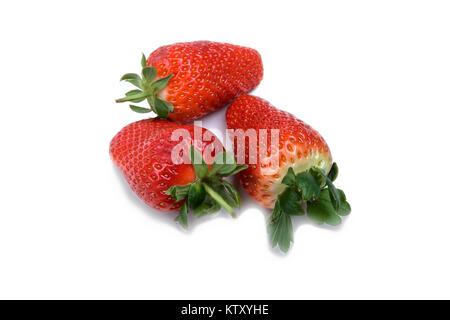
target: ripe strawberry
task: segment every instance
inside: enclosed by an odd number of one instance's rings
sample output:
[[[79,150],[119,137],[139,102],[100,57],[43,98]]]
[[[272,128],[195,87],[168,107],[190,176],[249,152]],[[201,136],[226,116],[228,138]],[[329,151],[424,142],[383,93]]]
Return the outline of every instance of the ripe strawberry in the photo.
[[[263,68],[261,58],[258,52],[253,49],[229,44],[205,41],[195,41],[197,42],[178,43],[158,48],[146,59],[142,56],[142,78],[136,74],[126,74],[121,78],[140,88],[126,93],[126,97],[115,101],[120,102],[139,102],[146,100],[150,105],[150,109],[130,105],[131,109],[137,112],[144,113],[152,111],[162,118],[167,118],[179,122],[190,122],[218,109],[231,102],[234,98],[255,88],[263,78]]]
[[[290,216],[303,214],[307,212],[309,217],[316,222],[336,225],[341,222],[340,216],[350,214],[350,207],[342,190],[336,189],[332,182],[336,179],[338,171],[337,165],[333,162],[328,146],[320,134],[302,121],[290,114],[275,108],[268,102],[258,97],[247,95],[242,95],[233,102],[228,109],[226,114],[227,128],[236,130],[241,129],[248,134],[255,129],[257,143],[255,154],[250,154],[250,144],[241,139],[240,145],[245,144],[245,158],[238,153],[239,144],[235,135],[234,147],[238,162],[242,159],[250,167],[239,174],[242,185],[252,198],[263,206],[274,209],[269,226],[270,240],[275,247],[278,243],[281,250],[287,251],[293,239],[292,226]],[[273,129],[279,129],[279,141],[268,132],[267,144],[258,133]],[[269,163],[276,164],[270,167]]]
[[[180,214],[176,219],[187,227],[187,210],[191,208],[196,216],[217,212],[221,206],[234,215],[234,209],[240,205],[240,198],[233,186],[221,178],[237,173],[247,166],[236,166],[233,154],[224,153],[222,144],[213,134],[206,129],[190,125],[181,125],[177,123],[160,119],[148,119],[135,122],[123,128],[112,140],[110,146],[110,153],[114,163],[120,168],[131,188],[143,201],[153,208],[167,212],[181,209]],[[219,164],[223,157],[231,158],[230,164]],[[173,155],[178,155],[183,162],[173,159]],[[181,142],[172,138],[174,134],[176,138],[182,137]],[[221,153],[216,154],[216,150]]]

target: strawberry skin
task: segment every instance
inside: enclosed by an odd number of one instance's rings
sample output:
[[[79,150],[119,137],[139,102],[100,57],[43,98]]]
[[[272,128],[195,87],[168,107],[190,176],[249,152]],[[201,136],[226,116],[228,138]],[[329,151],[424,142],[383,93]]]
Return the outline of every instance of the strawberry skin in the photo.
[[[172,186],[188,184],[194,182],[196,178],[193,166],[189,164],[174,164],[171,159],[171,151],[178,142],[169,140],[173,130],[183,128],[189,130],[193,138],[194,125],[188,125],[183,126],[165,120],[147,119],[132,123],[123,128],[112,140],[110,144],[110,154],[114,163],[120,168],[132,190],[150,207],[167,212],[179,210],[184,202],[175,202],[173,198],[164,192]],[[196,146],[201,145],[201,152],[206,146],[206,142],[197,141]]]
[[[332,157],[328,146],[320,134],[308,125],[286,112],[275,108],[268,102],[258,97],[247,95],[242,95],[233,102],[229,107],[226,114],[227,128],[248,130],[253,128],[257,132],[261,129],[269,129],[268,140],[270,146],[270,129],[279,129],[278,169],[268,175],[263,173],[264,169],[276,153],[271,152],[270,147],[267,147],[267,152],[264,158],[258,157],[256,164],[249,164],[249,143],[245,144],[245,158],[249,168],[243,171],[239,175],[242,185],[253,199],[263,206],[269,208],[273,208],[278,194],[283,191],[285,187],[282,183],[283,178],[291,166],[295,173],[305,171],[312,167],[318,167],[328,172],[332,164]],[[237,152],[237,143],[234,147],[235,155]]]
[[[121,79],[135,84],[139,89],[128,92],[124,98],[115,101],[120,102],[140,102],[146,99],[152,109],[144,109],[140,107],[130,106],[135,112],[155,112],[160,117],[183,123],[193,121],[226,105],[240,95],[249,92],[259,84],[263,76],[263,67],[261,58],[258,52],[253,49],[230,44],[206,41],[195,41],[162,46],[153,52],[143,64],[143,69],[153,68],[142,72],[142,80],[139,75],[131,74],[126,75]],[[156,85],[152,84],[159,81]]]

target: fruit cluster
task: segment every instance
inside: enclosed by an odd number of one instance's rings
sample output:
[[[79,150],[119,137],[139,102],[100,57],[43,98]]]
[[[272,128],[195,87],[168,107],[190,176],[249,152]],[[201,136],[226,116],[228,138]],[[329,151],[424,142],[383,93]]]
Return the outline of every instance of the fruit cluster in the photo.
[[[145,203],[154,208],[165,212],[180,211],[175,220],[187,228],[189,211],[197,217],[214,213],[223,208],[233,216],[241,203],[239,192],[224,178],[237,175],[242,186],[255,201],[265,207],[273,209],[268,228],[271,244],[287,252],[293,239],[291,216],[307,214],[310,219],[321,224],[338,225],[341,221],[340,217],[350,213],[350,206],[343,191],[333,185],[338,173],[337,164],[333,163],[329,147],[319,133],[293,115],[273,107],[268,101],[246,94],[259,84],[263,76],[262,59],[255,49],[228,44],[204,41],[179,43],[158,48],[147,58],[143,55],[141,60],[142,70],[141,75],[129,73],[120,78],[136,87],[116,102],[130,102],[130,108],[137,113],[156,113],[156,118],[138,121],[123,128],[111,141],[110,153],[114,163],[120,168],[131,188]],[[234,136],[234,152],[227,152],[217,137],[206,129],[188,123],[220,108],[230,103],[226,115],[227,128],[235,131],[255,133],[276,130],[276,141],[272,136],[266,140],[259,134],[255,135],[256,149]],[[243,147],[244,154],[236,160],[239,147]],[[148,103],[147,107],[135,105],[144,101]],[[268,164],[275,164],[268,172]]]

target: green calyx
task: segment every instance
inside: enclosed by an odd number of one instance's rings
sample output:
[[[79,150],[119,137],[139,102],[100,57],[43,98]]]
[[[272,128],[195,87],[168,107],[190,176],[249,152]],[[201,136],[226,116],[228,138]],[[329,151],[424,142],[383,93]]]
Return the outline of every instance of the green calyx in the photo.
[[[128,73],[122,76],[121,81],[126,81],[132,84],[138,88],[127,92],[124,97],[116,100],[119,103],[126,102],[139,103],[146,100],[150,107],[142,107],[130,104],[130,109],[138,113],[147,113],[154,112],[159,118],[166,118],[170,112],[174,112],[174,108],[172,104],[159,98],[158,95],[159,91],[163,89],[168,83],[172,76],[172,74],[160,79],[156,80],[157,72],[155,68],[151,66],[146,66],[146,59],[143,53],[141,61],[142,71],[140,76],[134,73]]]
[[[295,174],[291,167],[281,182],[287,186],[283,192],[278,195],[273,212],[270,218],[268,229],[271,243],[274,248],[277,244],[284,253],[288,251],[293,240],[293,232],[291,216],[302,215],[306,214],[313,221],[320,224],[324,223],[334,226],[341,224],[341,216],[345,216],[349,214],[351,210],[350,206],[343,191],[334,186],[333,181],[337,178],[338,170],[336,163],[333,163],[332,167],[327,175],[322,169],[314,167],[306,171]]]
[[[222,178],[231,176],[247,168],[247,165],[237,165],[233,154],[228,152],[223,152],[216,155],[211,171],[201,155],[192,145],[190,148],[190,158],[195,170],[197,176],[197,180],[191,184],[185,185],[174,186],[167,190],[166,194],[171,195],[175,201],[185,201],[176,219],[183,227],[188,228],[188,212],[192,211],[195,217],[200,217],[206,215],[215,213],[223,208],[234,217],[235,215],[234,208],[240,207],[241,203],[240,197],[236,189],[230,183]]]

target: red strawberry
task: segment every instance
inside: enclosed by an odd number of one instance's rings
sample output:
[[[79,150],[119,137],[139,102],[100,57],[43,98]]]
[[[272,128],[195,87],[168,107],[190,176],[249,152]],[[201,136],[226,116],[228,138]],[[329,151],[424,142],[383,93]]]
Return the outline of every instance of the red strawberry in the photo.
[[[247,133],[255,132],[257,142],[254,154],[250,154],[250,144],[243,140],[239,143],[235,137],[234,150],[240,164],[240,157],[250,167],[239,174],[242,185],[252,198],[263,206],[274,209],[270,222],[269,231],[272,244],[277,245],[284,251],[288,250],[293,239],[290,215],[301,215],[307,211],[309,217],[316,222],[336,225],[341,222],[340,216],[349,214],[350,207],[342,190],[336,189],[332,182],[336,179],[338,170],[336,164],[332,162],[332,158],[328,146],[320,134],[302,121],[290,114],[275,108],[268,102],[258,97],[247,95],[242,95],[231,104],[226,113],[227,127],[234,130],[241,129]],[[271,129],[279,129],[279,142],[271,138]],[[239,154],[238,149],[239,144],[245,144],[245,158]],[[269,130],[266,144],[258,133]],[[275,166],[269,167],[270,161]]]
[[[233,187],[221,178],[235,173],[247,167],[236,165],[232,156],[231,164],[225,165],[218,164],[218,160],[225,156],[230,158],[230,154],[224,153],[222,144],[213,134],[206,129],[190,125],[181,125],[177,123],[160,119],[147,119],[130,124],[121,130],[112,140],[110,146],[110,154],[115,164],[120,168],[131,188],[143,201],[153,208],[167,212],[182,209],[178,219],[183,225],[187,225],[187,212],[188,208],[192,209],[197,216],[218,211],[222,205],[229,213],[234,213],[233,208],[239,207],[240,201],[239,196]],[[174,159],[172,153],[186,160],[183,164]],[[196,156],[197,162],[189,163]],[[174,134],[177,140],[172,139]],[[184,136],[176,135],[178,132]],[[204,160],[201,155],[205,156]]]
[[[146,59],[144,55],[141,62],[143,68],[142,73],[142,78],[136,74],[126,74],[120,79],[130,82],[139,89],[127,92],[125,98],[115,100],[119,102],[139,102],[146,100],[150,105],[150,109],[131,105],[132,110],[142,113],[155,112],[160,118],[167,118],[179,122],[190,122],[218,109],[231,102],[234,98],[255,88],[263,78],[263,68],[261,58],[258,52],[253,49],[229,44],[205,41],[195,41],[197,42],[178,43],[158,48]]]

